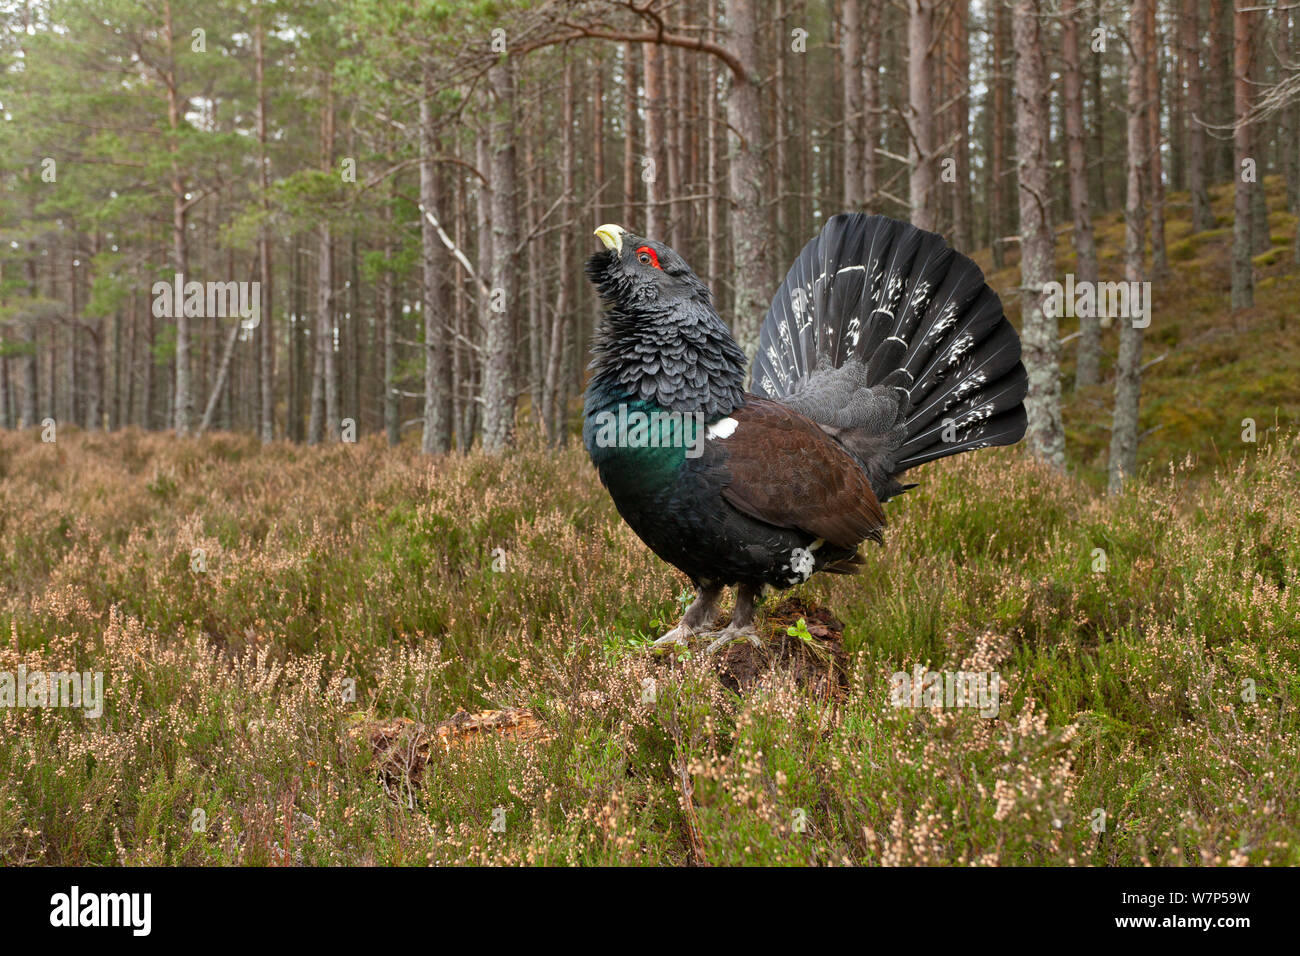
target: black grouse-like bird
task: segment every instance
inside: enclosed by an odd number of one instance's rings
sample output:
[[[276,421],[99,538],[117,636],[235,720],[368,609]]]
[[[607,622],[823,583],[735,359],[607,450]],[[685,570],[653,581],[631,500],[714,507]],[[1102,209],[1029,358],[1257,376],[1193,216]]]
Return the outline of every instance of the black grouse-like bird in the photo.
[[[968,450],[1017,442],[1024,435],[1027,380],[1016,333],[978,267],[936,235],[887,217],[846,214],[833,217],[795,260],[763,320],[750,391],[745,390],[745,355],[711,305],[710,292],[679,255],[663,244],[606,224],[595,231],[605,248],[588,259],[587,272],[608,308],[593,341],[592,375],[585,397],[584,442],[621,516],[656,554],[688,575],[698,593],[679,624],[656,642],[682,644],[711,622],[723,587],[736,586],[735,612],[709,651],[740,637],[760,643],[752,625],[756,603],[765,589],[797,586],[816,572],[853,573],[861,562],[857,547],[866,539],[881,540],[883,503],[906,489],[898,477],[919,464]]]

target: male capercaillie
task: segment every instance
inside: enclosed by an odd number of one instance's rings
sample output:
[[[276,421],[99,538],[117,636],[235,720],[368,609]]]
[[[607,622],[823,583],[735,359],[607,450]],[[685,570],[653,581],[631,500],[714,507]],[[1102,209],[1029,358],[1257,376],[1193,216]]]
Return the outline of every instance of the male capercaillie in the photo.
[[[762,324],[750,390],[745,389],[745,356],[712,306],[709,290],[674,250],[609,224],[595,230],[605,249],[590,257],[586,270],[608,308],[594,338],[592,372],[585,399],[584,442],[622,517],[654,552],[689,576],[698,593],[679,624],[655,643],[683,643],[711,621],[723,587],[736,586],[734,614],[709,650],[741,637],[758,642],[752,626],[755,604],[765,589],[794,587],[818,571],[853,573],[861,562],[857,547],[866,539],[881,540],[884,502],[905,490],[898,477],[922,463],[968,450],[1016,442],[1024,435],[1026,379],[1017,336],[978,267],[935,235],[886,217],[846,214],[832,217],[793,263]],[[620,408],[651,415],[651,434],[609,440],[605,425]]]

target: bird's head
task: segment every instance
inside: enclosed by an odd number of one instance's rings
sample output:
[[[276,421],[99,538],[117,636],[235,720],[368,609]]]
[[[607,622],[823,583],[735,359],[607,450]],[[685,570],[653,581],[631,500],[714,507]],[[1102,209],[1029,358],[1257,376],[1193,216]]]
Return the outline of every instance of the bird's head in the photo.
[[[592,343],[594,373],[588,391],[589,409],[602,402],[627,397],[655,401],[661,408],[676,411],[702,411],[712,419],[726,414],[743,403],[745,356],[711,305],[709,290],[677,253],[663,243],[631,234],[618,225],[605,224],[594,231],[604,248],[589,258],[586,272],[607,305],[604,321],[596,328]]]
[[[615,224],[605,224],[597,228],[594,233],[605,248],[591,256],[586,266],[588,276],[609,305],[630,310],[649,308],[655,310],[691,300],[709,302],[709,289],[694,273],[683,258],[665,244],[634,235]]]

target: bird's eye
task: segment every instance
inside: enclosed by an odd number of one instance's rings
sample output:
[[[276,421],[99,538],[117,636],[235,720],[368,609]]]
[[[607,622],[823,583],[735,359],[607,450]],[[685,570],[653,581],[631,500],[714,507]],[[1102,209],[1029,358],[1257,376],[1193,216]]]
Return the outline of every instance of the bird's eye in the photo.
[[[638,261],[644,265],[652,266],[657,269],[661,268],[659,262],[657,255],[654,250],[647,246],[644,246],[637,249],[636,253]]]

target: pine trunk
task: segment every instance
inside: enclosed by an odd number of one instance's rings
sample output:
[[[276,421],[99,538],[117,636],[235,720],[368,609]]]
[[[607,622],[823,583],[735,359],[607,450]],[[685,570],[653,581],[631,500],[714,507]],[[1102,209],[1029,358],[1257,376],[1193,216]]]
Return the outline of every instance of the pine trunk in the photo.
[[[880,76],[882,9],[878,3],[869,2],[866,15],[866,27],[867,35],[863,106],[864,113],[863,134],[864,139],[863,186],[862,195],[865,208],[875,212],[879,207],[879,159],[876,153],[880,139],[881,115],[881,81]]]
[[[512,443],[516,405],[515,362],[516,349],[515,318],[523,305],[518,292],[518,245],[521,236],[517,203],[515,83],[511,61],[496,63],[489,71],[492,109],[488,130],[491,170],[491,267],[489,279],[490,300],[482,305],[485,311],[484,365],[482,370],[483,422],[483,442],[485,451],[499,453]]]
[[[1089,197],[1083,115],[1083,77],[1079,41],[1079,13],[1078,9],[1062,12],[1062,41],[1064,111],[1070,204],[1073,217],[1073,237],[1076,256],[1076,282],[1096,283],[1098,279],[1098,264]],[[1077,354],[1075,388],[1081,388],[1098,383],[1101,345],[1101,330],[1099,320],[1095,315],[1080,316],[1080,343]]]
[[[863,93],[861,51],[862,27],[862,10],[860,0],[843,0],[843,28],[841,32],[842,81],[844,106],[843,121],[843,144],[845,159],[843,186],[843,209],[858,210],[863,206],[862,188],[865,180],[863,137]]]
[[[664,87],[664,51],[658,43],[647,43],[642,45],[645,100],[645,115],[644,134],[639,166],[645,189],[644,235],[667,242],[663,184],[667,177],[666,127]]]
[[[562,274],[558,278],[555,306],[552,317],[543,379],[541,421],[552,443],[558,445],[562,437],[560,425],[563,406],[561,369],[569,310],[569,277]],[[574,188],[574,123],[575,119],[573,69],[572,61],[566,56],[564,66],[562,100],[561,163],[561,215],[567,220],[570,214]],[[558,262],[565,263],[570,261],[570,230],[560,230]]]
[[[934,230],[937,226],[934,166],[935,152],[934,138],[935,122],[930,85],[934,82],[935,59],[932,55],[935,0],[907,0],[908,20],[908,99],[907,122],[909,130],[909,200],[912,223],[921,229]]]
[[[172,198],[172,263],[175,273],[184,275],[187,266],[186,249],[187,214],[186,183],[178,155],[178,139],[183,121],[184,104],[179,89],[179,80],[173,49],[175,40],[171,2],[164,2],[164,39],[168,70],[165,80],[169,128],[173,136],[168,148],[173,154],[170,182]],[[178,436],[186,436],[190,431],[194,412],[190,361],[191,333],[189,319],[182,308],[175,318],[176,326],[173,425]]]
[[[420,169],[422,312],[424,329],[423,422],[421,450],[425,455],[440,454],[451,448],[451,428],[447,377],[450,371],[444,327],[448,310],[444,292],[443,275],[450,266],[430,214],[440,220],[438,178],[434,160],[437,148],[432,98],[435,94],[432,73],[425,71],[424,88],[419,107],[421,160]]]
[[[1251,308],[1254,304],[1252,262],[1252,190],[1257,188],[1257,169],[1249,170],[1258,158],[1251,155],[1251,129],[1242,122],[1251,109],[1251,93],[1249,79],[1252,14],[1244,10],[1233,9],[1233,70],[1234,112],[1237,122],[1234,130],[1235,166],[1233,171],[1234,191],[1234,235],[1231,274],[1231,305],[1233,309]]]
[[[1185,92],[1187,187],[1190,193],[1192,216],[1192,232],[1199,233],[1210,230],[1214,224],[1207,187],[1205,109],[1202,96],[1202,76],[1200,58],[1199,0],[1184,0],[1181,23],[1184,71],[1186,82]]]
[[[627,229],[633,229],[637,191],[636,184],[637,168],[636,157],[637,79],[636,62],[638,55],[634,44],[628,41],[623,47],[624,96],[623,119],[623,190],[622,223]]]
[[[264,224],[259,230],[258,251],[260,288],[258,338],[260,349],[260,416],[259,429],[262,443],[268,443],[274,440],[274,376],[275,362],[273,314],[272,260],[268,230]],[[269,172],[267,152],[267,112],[264,67],[264,28],[259,4],[257,26],[255,35],[257,116],[256,125],[259,148],[259,189],[264,215],[269,215]]]
[[[989,81],[992,86],[992,115],[989,134],[990,142],[990,170],[991,180],[989,218],[989,240],[994,270],[1000,270],[1005,264],[1005,249],[1002,241],[1006,227],[1006,140],[1008,125],[1009,78],[1007,74],[1007,52],[1009,27],[1006,3],[1002,0],[993,0],[994,12],[992,74]]]
[[[1146,45],[1145,40],[1146,4],[1152,0],[1133,0],[1130,7],[1129,28],[1131,46],[1128,65],[1127,98],[1127,176],[1125,222],[1125,279],[1134,283],[1143,281],[1143,254],[1145,218],[1142,202],[1142,175],[1148,144],[1144,128],[1146,87],[1145,70]],[[1136,473],[1143,331],[1130,316],[1120,316],[1119,347],[1115,370],[1116,382],[1109,464],[1109,491],[1119,493],[1125,481]]]
[[[1064,435],[1060,404],[1059,334],[1057,317],[1044,308],[1045,288],[1054,274],[1054,243],[1047,202],[1049,184],[1048,125],[1048,89],[1038,0],[1016,0],[1013,10],[1013,31],[1016,54],[1016,127],[1018,150],[1018,179],[1023,359],[1029,379],[1029,391],[1025,401],[1028,418],[1027,438],[1030,450],[1039,458],[1056,468],[1064,467]]]
[[[956,6],[952,13],[953,25],[955,100],[954,105],[955,154],[958,186],[953,203],[953,242],[958,249],[968,249],[973,245],[972,234],[973,207],[970,180],[970,89],[969,0],[955,0]]]
[[[1153,276],[1158,279],[1168,278],[1169,270],[1165,237],[1164,204],[1165,189],[1162,151],[1161,102],[1161,45],[1156,26],[1156,8],[1159,0],[1146,0],[1145,47],[1147,51],[1146,70],[1146,95],[1149,177],[1151,196],[1151,242]]]
[[[755,0],[727,0],[726,9],[736,56],[744,72],[733,74],[726,104],[730,149],[729,187],[732,211],[730,227],[734,283],[732,330],[740,346],[752,357],[757,348],[758,330],[776,284],[772,267],[773,239],[764,199],[764,173],[760,151],[763,138],[761,107],[757,83],[760,60]]]

